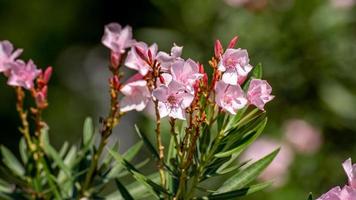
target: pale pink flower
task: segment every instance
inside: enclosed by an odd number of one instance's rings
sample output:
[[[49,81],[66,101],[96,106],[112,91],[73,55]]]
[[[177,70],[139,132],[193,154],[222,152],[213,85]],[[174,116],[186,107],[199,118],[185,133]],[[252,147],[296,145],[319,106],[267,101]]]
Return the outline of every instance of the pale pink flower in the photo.
[[[42,72],[36,68],[36,66],[31,59],[27,64],[19,59],[15,62],[10,63],[10,68],[11,68],[8,81],[8,85],[13,86],[18,86],[23,87],[27,89],[30,89],[34,87],[34,81],[37,76]]]
[[[179,60],[175,61],[172,65],[171,70],[172,79],[177,82],[181,84],[186,86],[187,89],[191,91],[193,88],[194,83],[198,80],[203,77],[203,74],[199,73],[199,65],[194,61],[190,59],[189,59],[185,61],[183,60]]]
[[[222,108],[230,113],[234,115],[237,113],[237,110],[242,108],[247,104],[247,100],[245,96],[243,91],[239,85],[229,85],[222,81],[218,81],[215,88],[216,95],[215,96],[215,102]]]
[[[251,0],[225,0],[225,2],[229,5],[233,7],[239,7],[243,6],[249,2]]]
[[[348,177],[348,181],[349,185],[345,185],[342,189],[338,186],[333,188],[326,193],[321,196],[316,200],[355,200],[356,198],[356,164],[352,164],[351,159],[352,158],[349,158],[342,164],[345,171]]]
[[[262,158],[270,153],[280,147],[281,148],[279,152],[275,158],[267,168],[263,172],[258,178],[263,181],[268,181],[273,180],[273,185],[276,187],[282,186],[286,181],[288,177],[288,171],[289,167],[293,161],[294,157],[294,154],[290,147],[286,144],[281,143],[276,140],[269,138],[261,138],[257,140],[242,154],[241,159],[243,161],[249,160],[256,161]]]
[[[284,132],[286,140],[299,152],[302,153],[310,154],[314,153],[319,150],[320,146],[321,146],[322,142],[321,134],[319,130],[307,122],[303,120],[299,119],[293,119],[287,121],[284,126],[285,132]]]
[[[127,82],[120,90],[124,95],[124,96],[120,102],[120,111],[123,112],[131,111],[132,110],[141,111],[145,108],[151,97],[150,93],[147,87],[147,83],[144,79],[143,81],[141,74],[136,74],[127,81]]]
[[[241,84],[244,82],[248,74],[252,69],[253,68],[249,63],[249,59],[247,50],[243,49],[234,49],[228,48],[222,56],[218,65],[218,70],[222,72],[224,72],[222,76],[222,80],[226,83],[234,85]]]
[[[252,79],[249,86],[247,93],[247,98],[250,103],[254,105],[261,110],[264,110],[264,106],[267,102],[271,101],[274,97],[272,94],[271,96],[272,88],[268,83],[267,81],[258,79]]]
[[[149,53],[148,53],[150,50],[150,54],[153,60],[156,59],[157,50],[158,50],[157,44],[152,44],[149,48],[146,43],[142,42],[137,42],[131,49],[128,54],[126,59],[125,64],[127,67],[138,71],[141,75],[145,76],[148,72],[152,70],[151,66],[141,57],[144,56],[149,59]],[[141,52],[137,52],[138,49]],[[143,55],[140,54],[142,53]]]
[[[352,164],[351,158],[350,158],[346,160],[342,165],[348,177],[348,180],[349,186],[355,189],[356,189],[356,164]]]
[[[171,49],[171,50],[170,54],[166,53],[167,52],[160,51],[157,55],[157,60],[160,64],[162,71],[164,71],[166,72],[170,70],[170,68],[174,61],[178,60],[182,60],[181,56],[183,47],[181,46],[177,46],[175,43],[174,45]]]
[[[121,54],[125,52],[125,49],[131,47],[131,45],[135,42],[132,38],[132,29],[130,26],[126,26],[122,29],[121,25],[117,23],[111,23],[105,26],[104,34],[102,38],[102,43],[112,51],[118,54]]]
[[[154,90],[152,94],[154,98],[158,100],[158,105],[159,113],[161,118],[168,116],[173,118],[185,120],[185,109],[189,107],[194,99],[194,95],[193,95],[185,90],[187,89],[182,85],[174,81],[172,81],[167,85],[169,86],[163,85],[161,85],[161,86]]]
[[[14,62],[17,57],[22,53],[22,49],[18,49],[14,51],[14,47],[13,46],[10,42],[5,40],[6,41],[0,41],[0,72],[6,72],[10,67],[9,63],[10,63]]]
[[[356,0],[329,0],[331,1],[331,5],[336,8],[350,8],[356,5]]]

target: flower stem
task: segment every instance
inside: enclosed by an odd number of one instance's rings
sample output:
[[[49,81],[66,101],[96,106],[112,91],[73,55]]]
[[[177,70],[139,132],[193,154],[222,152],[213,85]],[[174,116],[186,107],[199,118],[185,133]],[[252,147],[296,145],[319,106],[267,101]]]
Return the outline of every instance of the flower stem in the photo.
[[[166,181],[164,169],[164,147],[162,143],[160,128],[161,121],[160,120],[160,116],[158,108],[158,102],[156,99],[154,102],[155,106],[156,120],[156,130],[155,128],[157,144],[159,152],[159,158],[158,165],[160,177],[162,187],[165,188],[166,186]]]

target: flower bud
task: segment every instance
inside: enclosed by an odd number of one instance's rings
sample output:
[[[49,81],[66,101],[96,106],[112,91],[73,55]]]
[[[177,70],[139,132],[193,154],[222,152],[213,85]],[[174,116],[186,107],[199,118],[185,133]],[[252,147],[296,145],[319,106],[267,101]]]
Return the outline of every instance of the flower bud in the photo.
[[[216,40],[214,48],[215,58],[220,58],[220,57],[223,52],[224,51],[220,41],[218,40]]]
[[[110,63],[112,68],[114,69],[118,69],[118,68],[120,64],[120,60],[121,54],[117,53],[112,51],[110,56],[110,60],[112,62]]]
[[[229,43],[228,48],[234,48],[236,44],[238,41],[239,37],[237,36],[236,36],[233,38],[232,39]]]

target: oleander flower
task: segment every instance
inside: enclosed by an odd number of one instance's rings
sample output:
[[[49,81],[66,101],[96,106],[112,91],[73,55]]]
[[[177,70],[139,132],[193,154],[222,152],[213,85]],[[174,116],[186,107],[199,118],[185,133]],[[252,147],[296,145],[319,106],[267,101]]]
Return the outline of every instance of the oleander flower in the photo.
[[[234,115],[237,113],[237,110],[242,108],[247,104],[247,100],[243,91],[239,85],[234,85],[226,84],[226,83],[222,81],[218,81],[216,85],[215,92],[216,92],[215,101],[219,106],[230,113]]]
[[[161,118],[168,116],[173,118],[185,120],[185,109],[189,107],[193,101],[194,97],[191,93],[187,92],[185,86],[175,81],[171,81],[168,85],[162,85],[154,90],[152,94],[154,98],[158,100],[158,105],[159,113]]]
[[[123,112],[131,111],[132,110],[141,111],[145,108],[151,97],[151,95],[148,89],[146,81],[142,79],[142,75],[138,74],[136,74],[128,80],[126,84],[120,89],[121,93],[125,95],[124,96],[120,102],[120,111]]]
[[[15,59],[22,53],[22,49],[18,49],[14,51],[14,47],[13,46],[10,42],[5,40],[6,41],[0,41],[0,72],[6,72],[10,67],[10,63],[15,62]]]
[[[258,79],[252,79],[249,86],[247,93],[247,98],[250,103],[254,105],[261,110],[264,110],[264,106],[267,102],[271,101],[274,97],[272,94],[271,96],[272,88],[268,83],[267,81]]]
[[[248,74],[252,69],[253,68],[249,63],[249,59],[247,50],[243,49],[234,49],[228,48],[222,56],[218,65],[218,70],[222,72],[224,72],[222,76],[222,80],[226,83],[233,85],[242,84],[245,80]]]
[[[157,55],[157,60],[160,64],[162,71],[166,71],[165,72],[169,71],[172,64],[177,60],[184,60],[179,56],[181,56],[183,47],[181,46],[177,46],[175,43],[171,49],[171,50],[170,54],[166,53],[167,52],[160,51]]]
[[[350,158],[349,158],[342,164],[345,171],[348,177],[348,185],[346,185],[342,188],[339,186],[333,188],[327,192],[317,199],[318,200],[352,200],[356,199],[356,164],[352,164],[352,162]]]
[[[352,164],[351,158],[350,158],[346,160],[342,165],[348,177],[348,182],[350,187],[354,188],[356,191],[356,164]]]
[[[179,60],[175,61],[172,65],[171,70],[172,79],[177,82],[185,86],[191,92],[196,81],[203,77],[203,76],[204,75],[199,72],[199,66],[196,62],[191,59],[189,59],[185,61],[183,60]]]
[[[356,5],[356,0],[329,0],[331,1],[331,5],[336,8],[348,9],[351,8]]]
[[[263,137],[258,139],[253,143],[251,145],[241,156],[241,161],[251,160],[252,162],[260,159],[267,155],[276,149],[280,147],[280,151],[275,158],[271,163],[262,173],[258,178],[263,181],[268,181],[273,180],[273,186],[278,187],[283,185],[287,181],[288,177],[288,170],[290,166],[294,159],[294,154],[292,150],[288,144],[284,144],[274,139]]]
[[[117,54],[121,54],[125,52],[125,49],[131,47],[134,42],[132,38],[132,28],[129,26],[125,26],[123,29],[120,24],[116,23],[111,23],[107,25],[106,25],[104,30],[104,34],[102,38],[102,44],[107,47],[113,52]]]
[[[284,133],[286,140],[290,143],[292,147],[298,151],[298,152],[308,154],[312,154],[318,151],[322,143],[322,139],[320,131],[309,123],[303,120],[299,119],[293,119],[289,120],[285,123],[284,128],[285,129]]]
[[[26,89],[32,89],[34,86],[34,81],[37,76],[42,72],[36,68],[36,66],[31,59],[28,63],[23,62],[25,61],[19,60],[15,62],[10,63],[10,67],[11,69],[9,74],[8,85],[13,86],[18,86],[22,87]]]
[[[147,43],[141,42],[137,42],[131,49],[128,54],[125,63],[125,65],[129,68],[136,70],[143,76],[145,76],[148,72],[152,70],[151,66],[141,57],[144,56],[145,58],[149,58],[151,56],[153,60],[156,59],[156,56],[158,48],[156,43],[155,43],[148,47]]]

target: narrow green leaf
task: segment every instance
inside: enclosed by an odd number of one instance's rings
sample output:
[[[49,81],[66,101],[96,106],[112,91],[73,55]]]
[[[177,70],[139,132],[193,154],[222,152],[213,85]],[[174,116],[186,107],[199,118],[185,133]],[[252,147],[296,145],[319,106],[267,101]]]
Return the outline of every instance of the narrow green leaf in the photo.
[[[0,180],[0,192],[9,193],[11,193],[14,189],[14,187],[9,183],[1,179]]]
[[[201,197],[197,199],[219,200],[223,200],[236,199],[237,197],[241,197],[246,196],[253,193],[264,189],[270,186],[272,184],[268,182],[266,183],[262,183],[254,185],[244,188],[223,193],[215,194],[210,195],[206,197]]]
[[[115,179],[115,181],[116,185],[120,192],[122,196],[122,198],[123,196],[125,200],[134,200],[134,199],[129,192],[124,186],[118,179]]]
[[[57,151],[50,145],[49,140],[50,139],[43,139],[43,148],[46,154],[47,154],[51,157],[52,157],[55,162],[59,167],[65,173],[67,177],[71,177],[71,172],[70,170],[65,164]],[[46,138],[48,138],[48,133],[46,132],[42,132],[41,137]]]
[[[146,186],[149,192],[157,198],[162,195],[162,193],[170,194],[161,186],[152,181],[142,174],[132,165],[123,158],[122,157],[121,155],[116,152],[112,151],[109,148],[108,150],[109,152],[117,161],[122,163],[125,167],[133,176],[138,182],[140,182]]]
[[[67,151],[69,147],[69,143],[66,141],[65,141],[61,148],[59,152],[60,157],[63,158],[67,152]]]
[[[148,138],[145,134],[141,133],[137,125],[135,125],[135,129],[139,136],[143,141],[152,154],[154,155],[156,159],[159,158],[159,155],[155,148],[152,144]]]
[[[257,130],[252,132],[251,135],[252,133],[251,137],[248,137],[246,141],[245,139],[242,144],[230,150],[223,152],[218,153],[213,156],[218,157],[225,157],[230,156],[234,154],[239,154],[246,148],[254,141],[257,139],[264,129],[267,123],[267,118],[265,118],[256,128]]]
[[[28,155],[27,145],[25,139],[22,137],[19,143],[19,150],[21,158],[24,164],[26,164],[27,163],[29,158]]]
[[[90,145],[93,139],[94,132],[94,128],[92,120],[90,117],[87,117],[84,122],[83,131],[83,145],[86,146]]]
[[[240,189],[244,187],[258,176],[273,160],[280,150],[278,149],[271,153],[261,159],[250,165],[245,169],[239,172],[224,182],[222,186],[217,190],[217,193],[222,193],[227,192],[233,190]]]
[[[263,70],[262,65],[261,63],[258,63],[254,68],[252,72],[252,77],[256,79],[261,79],[263,74]]]
[[[134,145],[130,148],[122,155],[125,160],[130,161],[136,156],[141,149],[143,145],[143,143],[144,142],[140,141]],[[108,178],[112,178],[117,177],[123,168],[123,164],[122,166],[121,162],[118,162],[110,171],[107,176]],[[113,151],[112,149],[111,151]]]
[[[4,146],[1,146],[1,152],[3,159],[2,159],[5,165],[15,174],[19,176],[23,176],[25,172],[25,171],[22,165],[11,152],[11,151]]]

